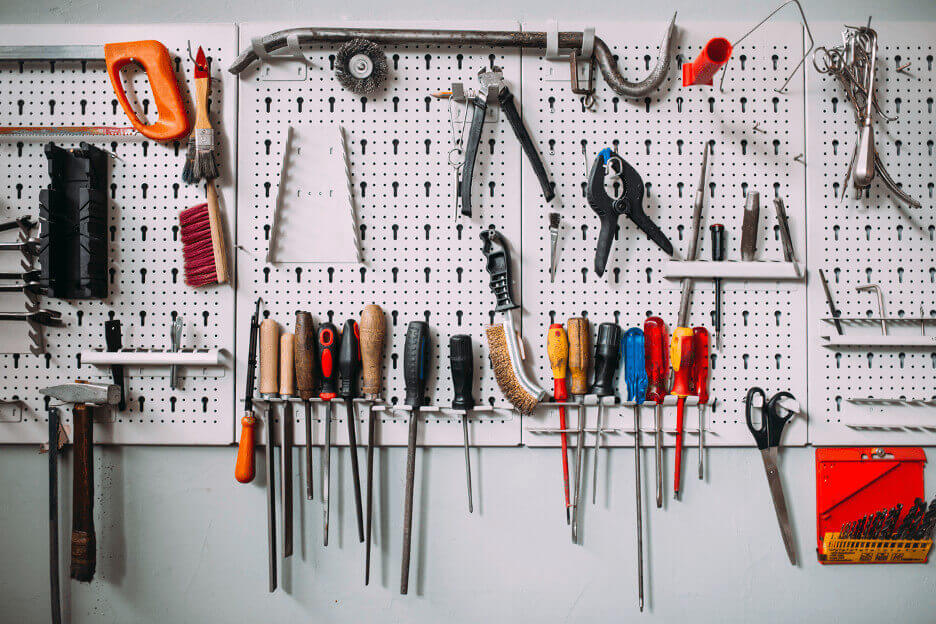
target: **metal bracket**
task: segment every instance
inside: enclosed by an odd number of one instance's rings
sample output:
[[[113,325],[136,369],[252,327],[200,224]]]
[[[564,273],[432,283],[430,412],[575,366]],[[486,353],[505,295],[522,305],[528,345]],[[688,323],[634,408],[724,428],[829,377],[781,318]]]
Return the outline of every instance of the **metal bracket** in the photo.
[[[282,53],[271,54],[266,51],[260,37],[252,38],[251,43],[252,49],[260,59],[259,80],[264,81],[303,81],[307,79],[308,68],[313,66],[312,62],[301,52],[297,35],[289,35],[286,39],[286,45]],[[297,64],[289,63],[283,61],[296,61]]]

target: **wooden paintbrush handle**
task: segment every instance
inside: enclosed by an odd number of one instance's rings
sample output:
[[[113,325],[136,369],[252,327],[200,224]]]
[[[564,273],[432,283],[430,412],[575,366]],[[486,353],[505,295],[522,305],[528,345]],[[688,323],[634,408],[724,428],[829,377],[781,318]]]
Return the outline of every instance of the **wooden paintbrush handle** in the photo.
[[[71,578],[83,582],[90,582],[94,576],[96,565],[96,542],[93,518],[93,430],[92,418],[94,408],[83,404],[76,404],[73,409],[74,444],[73,449],[73,510],[71,544]]]

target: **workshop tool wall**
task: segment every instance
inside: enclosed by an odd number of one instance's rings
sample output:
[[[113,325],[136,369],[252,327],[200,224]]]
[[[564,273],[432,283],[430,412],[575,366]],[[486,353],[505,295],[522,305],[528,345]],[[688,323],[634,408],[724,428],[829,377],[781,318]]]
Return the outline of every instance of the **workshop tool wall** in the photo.
[[[110,369],[80,363],[80,351],[104,347],[104,322],[115,318],[123,324],[123,348],[169,348],[169,327],[177,314],[184,319],[183,347],[222,348],[230,353],[234,340],[234,294],[230,288],[191,289],[183,284],[178,223],[178,210],[204,202],[204,188],[184,184],[180,178],[186,143],[159,144],[139,136],[89,142],[112,153],[109,164],[109,298],[102,300],[41,299],[45,307],[62,311],[63,328],[45,328],[45,353],[32,355],[22,337],[27,331],[27,323],[4,322],[1,391],[3,398],[17,397],[22,403],[0,404],[0,442],[37,443],[48,439],[46,404],[38,393],[40,387],[81,379],[110,384]],[[235,414],[232,364],[225,367],[182,371],[181,389],[169,391],[168,367],[126,370],[127,408],[118,414],[97,409],[101,423],[94,431],[95,442],[107,444],[230,444]],[[116,31],[123,40],[158,39],[176,59],[175,71],[189,110],[192,69],[186,41],[194,35],[193,52],[200,44],[211,59],[213,124],[223,132],[219,194],[228,215],[234,216],[236,109],[236,81],[221,75],[237,51],[236,27],[230,24],[199,26],[175,25],[83,26],[0,26],[0,38],[7,45],[56,45],[64,42],[96,44],[113,40]],[[128,126],[102,62],[61,61],[47,62],[0,63],[0,125],[83,125],[92,117],[100,125]],[[39,191],[50,183],[43,149],[47,139],[0,139],[0,221],[38,213]],[[123,72],[125,82],[130,81],[143,110],[155,111],[145,73],[128,68]],[[1,294],[2,310],[24,310],[25,299],[20,295]],[[80,139],[51,139],[59,146],[77,146]],[[2,270],[18,270],[19,254],[14,261]],[[69,427],[71,410],[61,411]]]

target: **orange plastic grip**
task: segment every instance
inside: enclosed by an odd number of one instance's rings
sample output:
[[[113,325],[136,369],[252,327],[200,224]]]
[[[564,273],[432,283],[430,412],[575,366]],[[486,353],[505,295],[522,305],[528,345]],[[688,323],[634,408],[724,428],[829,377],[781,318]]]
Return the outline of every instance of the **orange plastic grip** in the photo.
[[[255,475],[255,451],[254,453],[255,440],[254,429],[255,431],[256,418],[252,415],[246,415],[241,419],[242,427],[235,467],[235,479],[241,483],[248,483],[252,481]]]
[[[183,138],[188,135],[191,128],[177,82],[168,50],[160,42],[153,40],[105,44],[104,49],[107,71],[119,102],[136,130],[146,137],[158,141],[169,141]],[[158,113],[158,120],[148,125],[142,124],[129,102],[121,81],[120,70],[131,61],[140,64],[146,72]]]
[[[733,48],[731,43],[727,39],[719,37],[710,40],[692,63],[684,63],[682,67],[683,75],[683,86],[704,85],[711,86],[713,82],[713,76],[719,69],[727,63],[731,56]]]

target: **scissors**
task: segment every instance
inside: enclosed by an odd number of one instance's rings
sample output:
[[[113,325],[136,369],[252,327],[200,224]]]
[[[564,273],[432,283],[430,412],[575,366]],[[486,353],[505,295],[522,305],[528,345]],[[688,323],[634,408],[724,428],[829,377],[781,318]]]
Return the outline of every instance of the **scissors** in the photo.
[[[745,402],[745,414],[747,425],[761,453],[768,483],[785,547],[791,564],[796,566],[796,555],[794,549],[792,532],[784,494],[777,465],[778,449],[784,427],[795,415],[794,411],[780,403],[785,400],[796,400],[789,392],[779,392],[768,400],[763,390],[758,387],[752,387],[747,394]],[[759,395],[761,399],[761,407],[762,415],[759,427],[755,428],[752,419],[752,409],[755,397]]]

